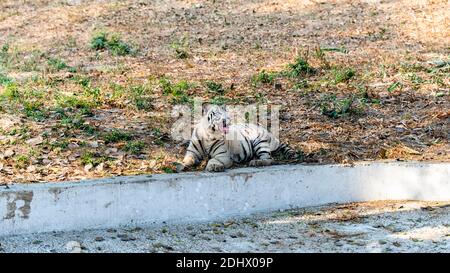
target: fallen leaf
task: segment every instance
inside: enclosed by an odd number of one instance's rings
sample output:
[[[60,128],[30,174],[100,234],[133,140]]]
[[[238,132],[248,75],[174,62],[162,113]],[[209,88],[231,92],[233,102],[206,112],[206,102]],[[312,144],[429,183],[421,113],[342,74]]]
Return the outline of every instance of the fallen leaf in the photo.
[[[6,150],[1,156],[0,154],[0,158],[3,157],[3,158],[7,158],[12,157],[15,153],[15,151],[11,149]]]
[[[93,148],[98,148],[99,146],[98,142],[96,141],[90,141],[89,143],[88,141],[88,146],[92,147]]]
[[[35,138],[32,138],[26,141],[27,144],[33,146],[35,146],[43,143],[43,137],[41,136],[39,136]]]
[[[84,168],[85,171],[88,172],[93,168],[93,165],[91,164],[87,164]]]
[[[100,163],[96,168],[96,171],[101,172],[104,170],[104,163]]]
[[[31,166],[28,166],[26,170],[28,173],[35,172],[36,171],[36,167],[33,165],[29,165]]]

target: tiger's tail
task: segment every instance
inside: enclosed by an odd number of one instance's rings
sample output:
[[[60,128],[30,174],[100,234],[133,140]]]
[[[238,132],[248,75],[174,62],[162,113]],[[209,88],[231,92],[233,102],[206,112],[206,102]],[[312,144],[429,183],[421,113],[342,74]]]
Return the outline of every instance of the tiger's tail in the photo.
[[[298,157],[298,153],[293,149],[286,144],[282,143],[280,143],[280,145],[272,152],[277,155],[282,155],[287,159],[297,159]]]

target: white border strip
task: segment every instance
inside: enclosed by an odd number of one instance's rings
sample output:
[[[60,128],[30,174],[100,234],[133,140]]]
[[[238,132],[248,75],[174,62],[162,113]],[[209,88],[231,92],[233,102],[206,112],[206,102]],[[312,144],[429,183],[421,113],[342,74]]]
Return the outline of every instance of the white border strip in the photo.
[[[450,200],[450,163],[385,163],[375,162],[357,164],[353,166],[333,165],[284,165],[261,168],[246,168],[230,170],[224,173],[195,173],[152,175],[129,177],[122,177],[76,182],[67,182],[32,184],[14,184],[8,188],[0,187],[0,235],[7,235],[39,232],[75,230],[155,223],[160,223],[164,221],[181,222],[213,220],[231,216],[242,216],[265,211],[346,202],[378,200],[430,200],[441,201]]]

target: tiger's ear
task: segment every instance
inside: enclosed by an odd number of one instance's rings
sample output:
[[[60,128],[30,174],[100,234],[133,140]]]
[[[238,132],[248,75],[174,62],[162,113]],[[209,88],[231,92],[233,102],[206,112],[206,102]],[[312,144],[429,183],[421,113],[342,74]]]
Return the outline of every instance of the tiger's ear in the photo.
[[[208,112],[211,107],[211,104],[207,103],[203,103],[202,106],[202,116],[205,116]]]

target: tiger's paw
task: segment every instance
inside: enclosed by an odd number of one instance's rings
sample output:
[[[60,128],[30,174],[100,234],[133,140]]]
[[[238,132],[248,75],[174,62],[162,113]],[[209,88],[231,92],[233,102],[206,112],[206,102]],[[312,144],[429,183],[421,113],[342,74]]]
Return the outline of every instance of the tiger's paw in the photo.
[[[211,172],[223,172],[225,170],[225,166],[222,164],[209,161],[206,167],[206,171]]]
[[[273,162],[273,160],[271,159],[258,159],[256,160],[252,160],[249,162],[249,166],[253,167],[262,166],[268,166],[272,164]]]

